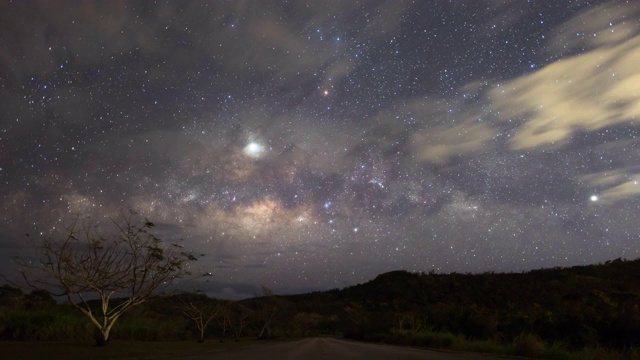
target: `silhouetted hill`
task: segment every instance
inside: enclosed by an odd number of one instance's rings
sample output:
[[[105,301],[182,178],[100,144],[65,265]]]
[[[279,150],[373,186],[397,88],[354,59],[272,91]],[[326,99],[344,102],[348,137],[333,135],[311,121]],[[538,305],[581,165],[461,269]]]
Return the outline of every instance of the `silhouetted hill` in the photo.
[[[345,334],[356,339],[397,330],[418,331],[426,329],[456,333],[471,338],[499,338],[506,341],[524,333],[536,334],[550,343],[560,340],[575,348],[602,345],[614,347],[637,346],[640,332],[640,259],[631,261],[618,259],[604,264],[537,270],[523,273],[444,274],[397,271],[385,273],[366,283],[339,290],[287,297],[294,303],[318,304],[314,311],[327,315],[338,312],[344,317],[353,319]],[[342,312],[335,308],[342,307]]]
[[[393,271],[379,275],[369,282],[340,290],[341,296],[361,300],[387,302],[403,300],[414,304],[433,304],[439,302],[491,305],[497,303],[529,303],[533,301],[542,304],[552,304],[560,300],[583,298],[591,296],[602,297],[603,293],[618,303],[626,301],[629,296],[637,295],[640,291],[640,259],[631,261],[618,259],[604,264],[536,270],[524,273],[441,274],[428,273],[412,273],[405,271]]]

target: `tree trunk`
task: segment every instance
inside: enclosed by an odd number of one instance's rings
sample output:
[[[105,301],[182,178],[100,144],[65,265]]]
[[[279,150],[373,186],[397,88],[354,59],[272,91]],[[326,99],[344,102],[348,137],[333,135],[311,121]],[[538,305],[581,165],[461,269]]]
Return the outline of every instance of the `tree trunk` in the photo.
[[[105,346],[108,344],[109,340],[109,330],[107,330],[97,329],[95,333],[96,342],[96,346]]]
[[[200,336],[198,342],[199,343],[203,343],[204,341],[204,335],[205,329],[203,325],[200,329]]]
[[[258,339],[265,339],[266,335],[267,333],[268,335],[268,323],[265,323],[261,329],[260,333],[259,331]]]

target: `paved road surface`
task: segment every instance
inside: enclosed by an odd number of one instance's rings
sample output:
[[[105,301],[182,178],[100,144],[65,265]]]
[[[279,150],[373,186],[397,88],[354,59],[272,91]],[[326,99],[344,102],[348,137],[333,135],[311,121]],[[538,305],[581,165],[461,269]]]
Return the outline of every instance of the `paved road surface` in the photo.
[[[432,351],[345,341],[327,338],[310,338],[304,340],[280,343],[260,345],[245,348],[216,351],[190,357],[174,358],[176,360],[290,360],[298,359],[309,360],[348,360],[353,359],[376,360],[412,360],[416,359],[427,360],[504,360],[504,357],[496,357],[477,355],[471,355]]]

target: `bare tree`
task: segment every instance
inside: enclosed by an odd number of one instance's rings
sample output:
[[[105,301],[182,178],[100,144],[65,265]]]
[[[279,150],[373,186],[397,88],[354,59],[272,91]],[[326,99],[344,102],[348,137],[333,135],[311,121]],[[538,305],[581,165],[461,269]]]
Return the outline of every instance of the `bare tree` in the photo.
[[[271,331],[271,326],[275,316],[277,313],[281,305],[281,301],[274,295],[271,289],[263,285],[261,288],[263,301],[262,304],[262,309],[258,312],[260,325],[260,331],[258,335],[258,339],[263,339],[268,338],[272,336]]]
[[[29,286],[36,289],[47,289],[57,296],[65,296],[70,304],[87,316],[97,329],[96,341],[98,345],[107,345],[112,328],[121,315],[134,306],[139,305],[150,299],[154,292],[188,273],[184,266],[197,258],[183,251],[181,245],[174,243],[168,245],[149,231],[155,225],[147,219],[141,220],[135,213],[131,212],[111,220],[113,226],[110,232],[103,234],[102,229],[96,222],[84,221],[77,217],[61,231],[44,237],[36,246],[38,251],[39,259],[33,262],[21,257],[17,260],[24,279]],[[92,300],[98,300],[99,307],[92,306]]]
[[[185,294],[178,297],[180,303],[178,307],[183,314],[195,323],[199,331],[199,337],[198,342],[204,342],[204,334],[211,321],[215,319],[220,311],[220,307],[205,295],[193,294]]]
[[[232,314],[231,307],[231,302],[223,300],[218,302],[219,316],[216,317],[216,320],[222,332],[222,338],[226,337],[227,331],[231,326],[231,318]]]
[[[231,320],[230,325],[233,331],[235,341],[239,341],[243,334],[244,330],[249,323],[249,319],[251,314],[250,310],[244,306],[237,303],[232,310],[232,315],[233,319]]]

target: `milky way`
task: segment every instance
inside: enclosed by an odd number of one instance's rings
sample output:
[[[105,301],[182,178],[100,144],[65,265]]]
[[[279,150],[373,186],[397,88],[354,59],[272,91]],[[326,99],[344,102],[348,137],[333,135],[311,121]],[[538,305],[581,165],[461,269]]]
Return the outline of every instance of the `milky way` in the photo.
[[[10,256],[31,251],[24,234],[49,234],[78,213],[104,219],[130,208],[154,221],[163,239],[184,239],[185,247],[201,256],[194,271],[213,274],[197,286],[212,295],[235,298],[253,295],[262,284],[282,293],[341,287],[363,282],[389,270],[452,272],[512,271],[595,263],[617,258],[636,259],[640,254],[640,4],[634,1],[476,1],[208,1],[99,1],[95,2],[7,1],[0,2],[0,228],[1,272],[11,273]]]

